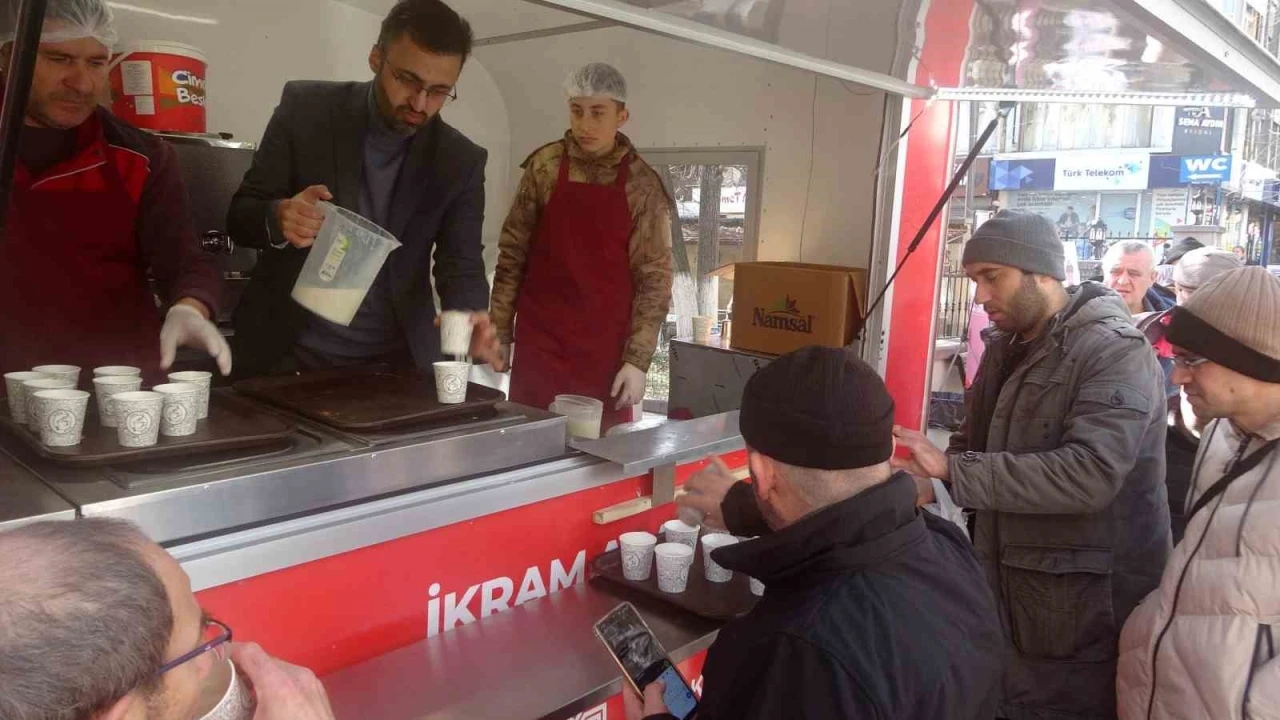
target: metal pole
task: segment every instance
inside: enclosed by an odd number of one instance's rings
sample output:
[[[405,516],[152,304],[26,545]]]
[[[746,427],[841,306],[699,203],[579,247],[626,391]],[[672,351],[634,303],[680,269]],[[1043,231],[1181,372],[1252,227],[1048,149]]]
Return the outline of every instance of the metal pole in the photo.
[[[23,124],[39,42],[48,0],[15,0],[18,4],[16,36],[10,50],[8,70],[5,74],[3,106],[0,110],[0,241],[4,236],[4,230],[7,225],[7,215],[20,134]]]

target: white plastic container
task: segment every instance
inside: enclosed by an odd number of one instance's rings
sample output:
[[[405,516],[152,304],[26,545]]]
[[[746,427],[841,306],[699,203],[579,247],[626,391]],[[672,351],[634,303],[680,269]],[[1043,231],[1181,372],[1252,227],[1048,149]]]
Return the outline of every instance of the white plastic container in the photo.
[[[585,439],[599,439],[604,407],[602,401],[589,397],[574,395],[557,395],[554,401],[550,407],[550,411],[567,417],[567,431],[570,436]]]
[[[321,202],[317,205],[325,212],[325,220],[291,292],[293,299],[308,310],[334,323],[345,326],[350,324],[389,254],[402,245],[389,232],[357,214],[329,203]]]

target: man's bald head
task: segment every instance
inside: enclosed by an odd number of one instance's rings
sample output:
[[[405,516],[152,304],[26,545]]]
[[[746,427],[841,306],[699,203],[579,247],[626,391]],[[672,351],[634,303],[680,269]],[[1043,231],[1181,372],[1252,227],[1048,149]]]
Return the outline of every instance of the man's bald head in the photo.
[[[165,587],[144,554],[153,543],[134,526],[119,520],[88,518],[69,522],[42,522],[0,534],[0,639],[0,718],[7,720],[90,720],[136,690],[147,693],[157,687],[157,671],[163,662],[173,627],[173,613]]]

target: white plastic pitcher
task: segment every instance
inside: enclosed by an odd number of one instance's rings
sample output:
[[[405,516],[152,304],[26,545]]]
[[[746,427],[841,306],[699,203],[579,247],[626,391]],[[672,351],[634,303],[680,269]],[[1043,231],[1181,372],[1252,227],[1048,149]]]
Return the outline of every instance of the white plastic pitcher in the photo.
[[[570,436],[586,439],[599,439],[604,406],[602,401],[589,397],[574,395],[557,395],[549,410],[553,412],[567,417],[567,431]]]
[[[292,291],[293,299],[308,310],[334,323],[345,326],[350,324],[389,254],[402,245],[390,233],[362,216],[327,202],[318,202],[318,206],[325,212],[325,219]]]

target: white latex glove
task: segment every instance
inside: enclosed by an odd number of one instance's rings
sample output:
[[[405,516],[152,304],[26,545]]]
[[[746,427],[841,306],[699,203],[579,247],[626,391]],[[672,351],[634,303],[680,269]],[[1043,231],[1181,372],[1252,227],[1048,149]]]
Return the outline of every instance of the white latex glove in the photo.
[[[646,374],[638,368],[628,363],[623,365],[621,369],[616,376],[612,387],[611,396],[616,398],[615,410],[636,405],[642,402],[644,398]]]
[[[168,312],[160,334],[161,358],[161,369],[166,370],[174,363],[178,346],[187,346],[202,349],[215,359],[222,375],[229,375],[232,368],[232,358],[231,349],[215,325],[204,317],[199,311],[189,305],[175,304]]]

